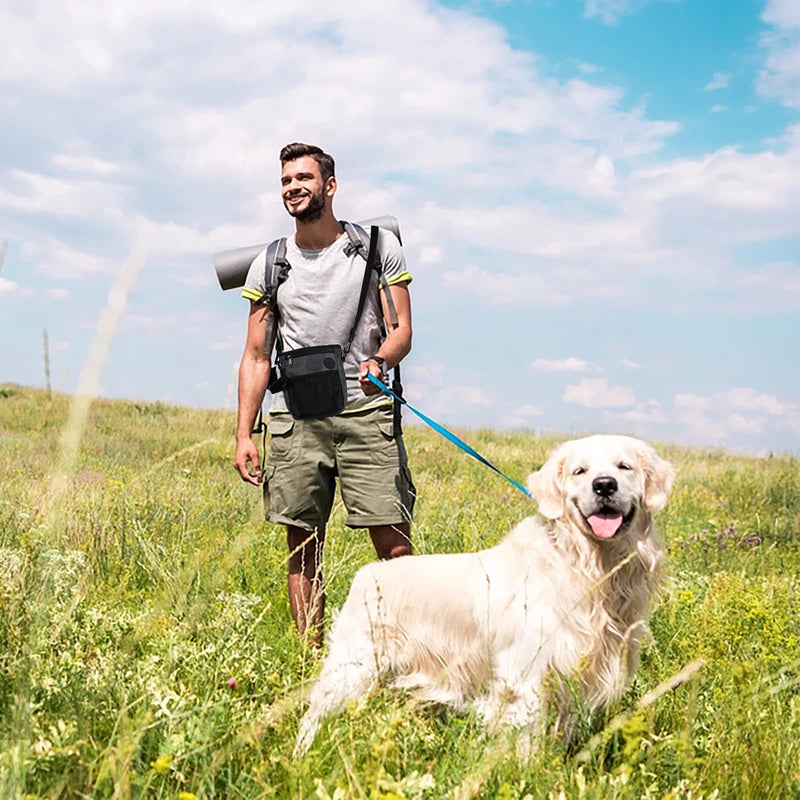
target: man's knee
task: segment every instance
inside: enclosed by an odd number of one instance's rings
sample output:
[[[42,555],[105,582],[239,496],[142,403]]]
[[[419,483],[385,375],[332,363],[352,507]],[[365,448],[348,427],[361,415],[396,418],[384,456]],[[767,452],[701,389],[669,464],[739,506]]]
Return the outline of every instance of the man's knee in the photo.
[[[410,526],[406,523],[396,525],[372,526],[369,530],[378,558],[382,560],[387,560],[409,555],[413,552],[410,536]]]
[[[392,559],[405,556],[412,554],[412,548],[409,542],[404,544],[396,545],[390,549],[388,556],[389,559]]]
[[[288,563],[289,573],[314,573],[318,569],[325,538],[325,529],[310,531],[294,526],[287,526],[287,542],[289,553]]]

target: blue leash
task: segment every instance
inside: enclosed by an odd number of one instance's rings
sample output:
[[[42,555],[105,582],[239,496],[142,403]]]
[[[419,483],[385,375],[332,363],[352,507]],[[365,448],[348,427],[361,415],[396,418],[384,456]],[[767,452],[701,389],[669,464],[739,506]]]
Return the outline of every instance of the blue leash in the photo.
[[[367,378],[385,393],[404,405],[431,427],[465,452],[493,470],[512,484],[529,498],[533,499],[529,491],[522,485],[504,473],[479,453],[448,430],[412,406],[404,399],[395,394],[392,390],[376,378],[371,373],[367,373]]]

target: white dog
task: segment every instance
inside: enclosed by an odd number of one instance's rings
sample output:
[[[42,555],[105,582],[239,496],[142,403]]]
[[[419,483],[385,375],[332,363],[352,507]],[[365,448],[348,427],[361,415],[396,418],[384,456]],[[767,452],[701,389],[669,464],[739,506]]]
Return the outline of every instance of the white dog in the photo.
[[[416,689],[419,697],[463,708],[470,702],[488,723],[514,726],[532,734],[548,696],[558,704],[562,721],[567,721],[570,694],[559,679],[574,679],[588,708],[596,708],[620,696],[634,670],[650,599],[658,583],[662,554],[652,528],[651,514],[664,506],[674,478],[673,468],[645,443],[627,436],[593,436],[559,445],[541,469],[529,476],[528,486],[546,520],[527,517],[496,547],[475,553],[414,556],[369,564],[357,572],[347,599],[332,628],[330,648],[299,731],[294,756],[306,753],[324,717],[368,692],[382,674],[392,675],[396,686]]]

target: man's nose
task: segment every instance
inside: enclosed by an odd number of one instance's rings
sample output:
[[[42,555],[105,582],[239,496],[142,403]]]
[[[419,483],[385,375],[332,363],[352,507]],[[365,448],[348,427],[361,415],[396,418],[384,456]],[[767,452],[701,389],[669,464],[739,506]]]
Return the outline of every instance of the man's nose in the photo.
[[[603,497],[608,497],[617,491],[618,487],[617,479],[609,476],[601,476],[594,479],[592,483],[592,488],[595,493]]]

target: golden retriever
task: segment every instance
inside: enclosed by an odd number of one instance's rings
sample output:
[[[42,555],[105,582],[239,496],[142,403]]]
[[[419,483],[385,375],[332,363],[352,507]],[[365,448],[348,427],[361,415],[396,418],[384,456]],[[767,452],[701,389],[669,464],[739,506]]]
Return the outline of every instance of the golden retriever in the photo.
[[[652,527],[652,513],[664,506],[674,479],[674,469],[644,442],[630,437],[601,435],[566,442],[556,448],[542,468],[528,477],[528,486],[544,519],[532,516],[522,521],[495,547],[474,553],[413,556],[369,564],[357,572],[345,603],[332,627],[330,647],[298,733],[294,756],[306,753],[324,717],[371,690],[381,675],[391,675],[396,686],[416,690],[419,697],[463,708],[471,704],[489,724],[522,728],[529,742],[548,697],[556,702],[562,722],[568,722],[571,695],[562,679],[574,680],[587,707],[592,710],[620,696],[634,670],[650,601],[659,581],[662,553]]]

